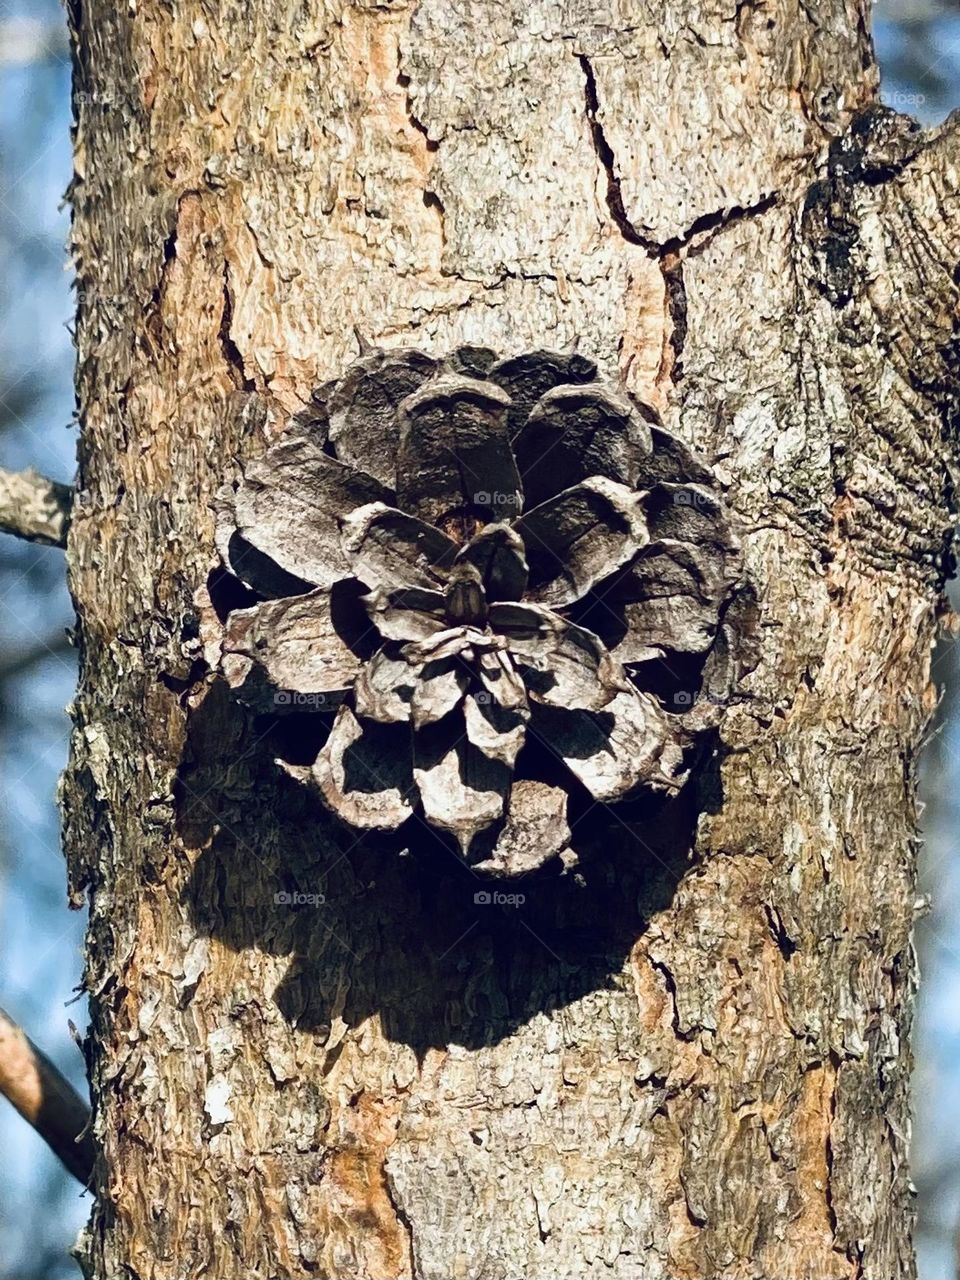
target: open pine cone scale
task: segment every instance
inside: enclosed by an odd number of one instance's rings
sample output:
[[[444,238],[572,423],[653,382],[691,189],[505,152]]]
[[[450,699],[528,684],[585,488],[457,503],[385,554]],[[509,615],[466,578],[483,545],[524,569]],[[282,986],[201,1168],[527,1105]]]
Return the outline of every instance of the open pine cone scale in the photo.
[[[334,712],[328,737],[311,765],[286,766],[347,822],[361,829],[393,829],[415,816],[453,837],[462,857],[481,870],[504,877],[526,872],[567,852],[567,787],[536,773],[543,743],[595,801],[613,802],[646,789],[670,794],[683,783],[685,755],[696,735],[715,720],[719,698],[700,699],[688,688],[678,706],[643,684],[644,671],[679,656],[708,673],[739,574],[739,558],[711,472],[659,424],[653,411],[597,378],[596,366],[578,354],[535,352],[500,361],[483,349],[463,348],[443,362],[418,351],[377,352],[362,358],[325,389],[217,499],[217,544],[225,569],[247,589],[250,606],[227,611],[218,635],[218,667],[241,698],[279,712],[312,709]],[[737,675],[728,634],[722,645],[728,682]]]

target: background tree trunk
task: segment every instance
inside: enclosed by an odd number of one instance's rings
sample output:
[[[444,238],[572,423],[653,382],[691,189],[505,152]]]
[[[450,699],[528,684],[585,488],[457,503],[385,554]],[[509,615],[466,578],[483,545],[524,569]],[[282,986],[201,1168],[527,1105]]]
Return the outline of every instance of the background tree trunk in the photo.
[[[88,971],[100,1197],[87,1243],[89,1273],[104,1280],[320,1276],[332,1280],[527,1280],[912,1276],[906,1161],[917,747],[935,696],[927,671],[950,527],[960,237],[956,129],[926,136],[879,110],[864,2],[484,0],[312,4],[74,3],[80,480],[68,551],[83,663],[72,762],[63,790],[72,893],[91,893]],[[269,726],[247,720],[189,656],[197,625],[191,598],[212,565],[211,495],[263,441],[246,432],[231,395],[254,388],[288,411],[356,355],[355,325],[370,342],[443,351],[467,340],[510,352],[574,341],[662,409],[668,425],[715,459],[738,515],[762,606],[760,663],[726,720],[715,760],[682,805],[646,823],[585,814],[600,848],[581,880],[532,884],[521,912],[474,904],[475,882],[454,865],[357,847],[271,765]],[[296,912],[274,901],[294,889],[325,900]]]

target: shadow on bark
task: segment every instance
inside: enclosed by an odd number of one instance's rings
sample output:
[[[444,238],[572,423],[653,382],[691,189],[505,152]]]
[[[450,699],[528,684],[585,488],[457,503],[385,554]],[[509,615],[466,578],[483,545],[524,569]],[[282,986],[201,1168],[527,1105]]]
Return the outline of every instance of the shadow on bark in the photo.
[[[177,785],[178,835],[188,847],[201,850],[184,894],[197,928],[238,951],[251,947],[291,958],[290,968],[272,997],[291,1024],[321,1034],[337,1015],[352,1027],[377,1012],[387,1036],[422,1052],[455,1043],[470,1049],[496,1044],[539,1013],[548,1013],[618,982],[624,960],[656,913],[668,906],[689,860],[698,813],[719,806],[719,756],[705,752],[694,777],[675,800],[601,806],[581,790],[570,793],[570,824],[581,861],[564,873],[558,862],[528,877],[498,883],[478,876],[424,824],[413,818],[397,834],[363,836],[338,822],[305,788],[284,775],[273,761],[280,747],[290,755],[292,734],[309,733],[309,716],[271,722],[249,715],[217,683],[191,718],[189,738]]]

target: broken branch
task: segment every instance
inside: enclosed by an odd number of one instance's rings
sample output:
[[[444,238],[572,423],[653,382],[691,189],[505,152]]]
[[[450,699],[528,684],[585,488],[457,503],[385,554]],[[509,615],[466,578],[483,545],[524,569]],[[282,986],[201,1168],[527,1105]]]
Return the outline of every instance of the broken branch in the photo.
[[[0,468],[0,531],[7,532],[26,540],[61,547],[65,546],[74,491],[68,486],[51,480],[30,469],[20,472],[13,472]]]
[[[0,1008],[0,1091],[45,1141],[69,1171],[84,1185],[89,1185],[93,1171],[94,1151],[89,1125],[90,1114],[89,1107],[48,1058],[36,1047],[19,1027]]]

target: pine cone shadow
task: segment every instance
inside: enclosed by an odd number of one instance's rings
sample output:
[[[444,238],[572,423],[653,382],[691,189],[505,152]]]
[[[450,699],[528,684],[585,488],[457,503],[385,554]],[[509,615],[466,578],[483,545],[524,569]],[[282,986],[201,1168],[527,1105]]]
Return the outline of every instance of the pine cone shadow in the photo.
[[[595,804],[584,790],[570,793],[570,822],[581,862],[566,873],[556,860],[538,873],[500,883],[477,876],[427,825],[413,818],[397,833],[361,835],[337,821],[307,789],[285,776],[274,762],[278,734],[285,736],[285,752],[300,733],[308,756],[318,717],[300,716],[270,721],[243,709],[218,682],[193,714],[177,787],[178,834],[187,847],[200,851],[183,896],[197,928],[238,952],[251,948],[291,958],[286,975],[271,996],[288,1021],[320,1035],[338,1015],[351,1027],[378,1013],[386,1036],[423,1054],[428,1048],[457,1044],[470,1049],[496,1044],[539,1013],[553,1011],[617,981],[625,959],[657,913],[668,907],[689,861],[697,816],[719,798],[718,756],[707,751],[694,779],[671,801],[648,798],[615,809]]]

